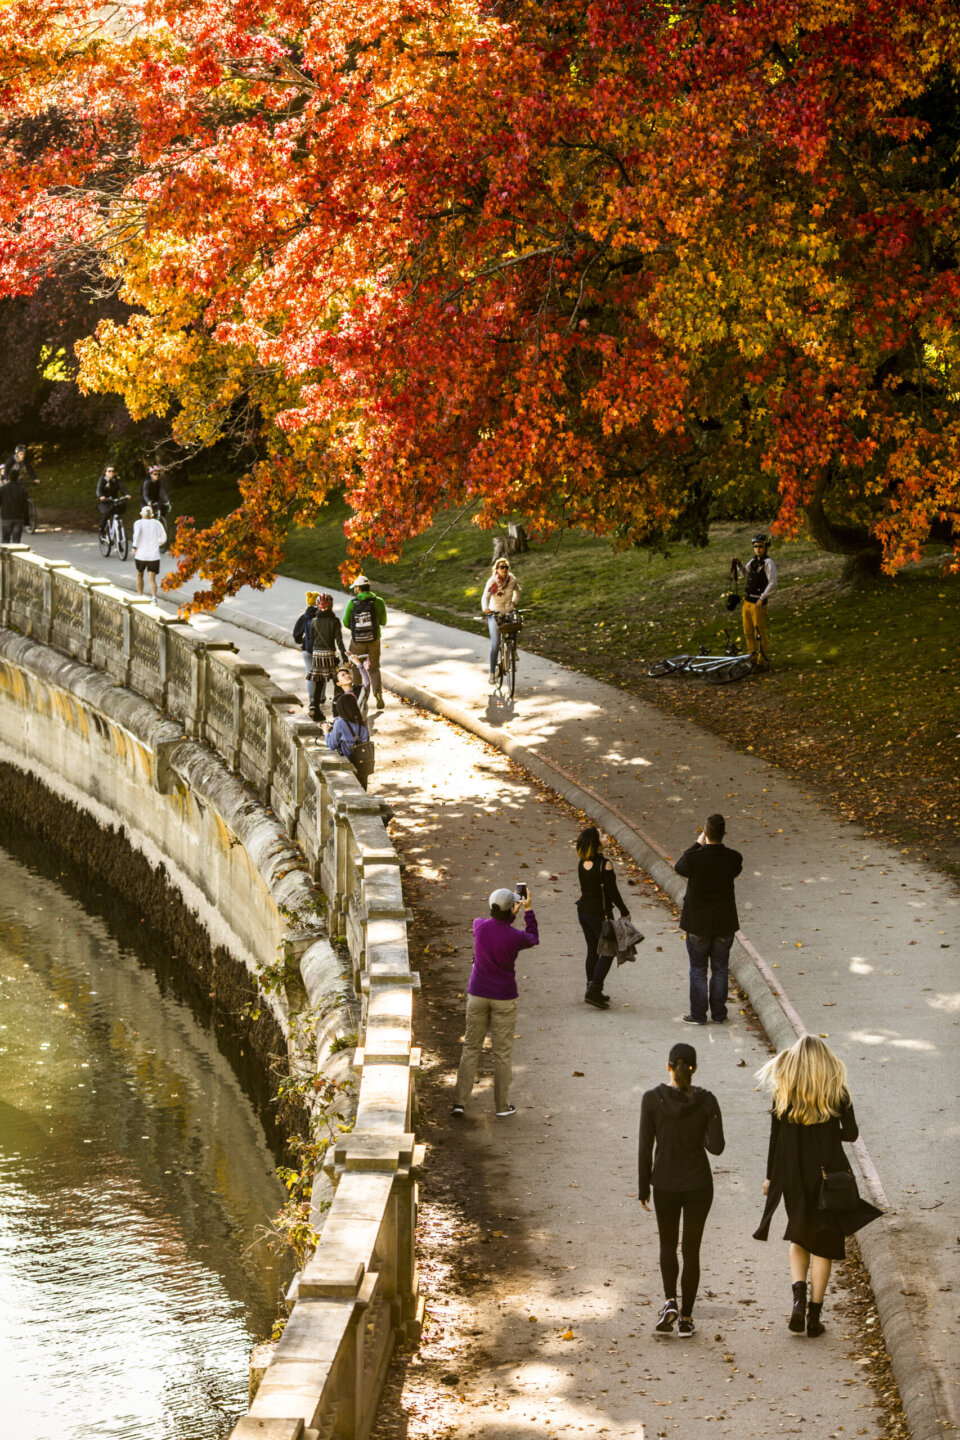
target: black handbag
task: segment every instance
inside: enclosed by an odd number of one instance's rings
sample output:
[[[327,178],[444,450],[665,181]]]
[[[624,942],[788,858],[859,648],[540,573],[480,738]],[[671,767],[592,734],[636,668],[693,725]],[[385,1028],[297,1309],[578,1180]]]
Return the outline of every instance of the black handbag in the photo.
[[[358,737],[352,744],[348,758],[355,771],[362,786],[366,789],[367,780],[374,771],[375,765],[375,746],[372,739],[362,740]]]
[[[823,1166],[819,1135],[816,1140],[820,1160],[821,1180],[818,1202],[818,1209],[827,1214],[844,1215],[858,1208],[862,1202],[854,1175],[848,1170],[827,1172]]]

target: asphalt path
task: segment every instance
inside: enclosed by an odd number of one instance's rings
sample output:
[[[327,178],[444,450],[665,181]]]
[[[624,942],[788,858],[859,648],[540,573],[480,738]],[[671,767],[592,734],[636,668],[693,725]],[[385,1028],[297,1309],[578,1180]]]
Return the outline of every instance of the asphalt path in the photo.
[[[894,1216],[892,1237],[922,1357],[932,1368],[940,1415],[955,1422],[960,1242],[960,1200],[957,1162],[960,1001],[958,968],[960,901],[953,885],[914,860],[838,818],[771,764],[613,687],[523,651],[514,705],[500,708],[487,694],[487,639],[392,610],[383,641],[383,666],[477,716],[547,759],[627,814],[674,858],[694,839],[705,814],[719,809],[728,818],[727,842],[744,853],[744,874],[738,883],[742,928],[773,970],[809,1031],[824,1035],[847,1063],[861,1130]],[[200,626],[219,635],[221,625],[272,623],[289,631],[303,603],[304,585],[281,577],[266,592],[243,591]],[[38,552],[130,585],[133,566],[99,557],[95,535],[40,531],[31,541]],[[683,936],[671,922],[663,953],[673,981],[663,1039],[686,1037]],[[269,659],[285,685],[303,689],[298,656],[256,640],[247,632],[242,647]],[[569,890],[573,866],[570,856],[555,872]],[[333,590],[330,577],[319,576],[316,585]],[[347,597],[334,590],[338,612]]]

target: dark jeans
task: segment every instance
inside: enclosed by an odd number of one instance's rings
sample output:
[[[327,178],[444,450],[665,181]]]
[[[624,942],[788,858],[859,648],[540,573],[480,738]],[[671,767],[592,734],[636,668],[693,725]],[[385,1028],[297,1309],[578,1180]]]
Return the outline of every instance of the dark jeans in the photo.
[[[11,543],[17,544],[21,542],[23,526],[23,521],[2,521],[2,543],[6,544]]]
[[[587,946],[585,965],[587,990],[601,994],[604,982],[613,962],[613,956],[599,956],[597,950],[603,923],[603,916],[582,911],[578,906],[577,913]]]
[[[690,1014],[696,1020],[705,1022],[707,1018],[708,987],[707,974],[709,965],[709,1008],[714,1021],[725,1020],[728,989],[728,962],[734,936],[699,936],[687,933],[686,944],[689,961]]]
[[[682,1267],[680,1307],[682,1317],[691,1317],[697,1294],[700,1276],[700,1248],[705,1222],[713,1201],[713,1182],[702,1188],[684,1191],[669,1191],[653,1187],[653,1198],[659,1234],[659,1259],[665,1298],[672,1299],[677,1296],[677,1283],[680,1272],[677,1250],[680,1242],[683,1263]],[[682,1243],[680,1239],[681,1215],[683,1223]]]

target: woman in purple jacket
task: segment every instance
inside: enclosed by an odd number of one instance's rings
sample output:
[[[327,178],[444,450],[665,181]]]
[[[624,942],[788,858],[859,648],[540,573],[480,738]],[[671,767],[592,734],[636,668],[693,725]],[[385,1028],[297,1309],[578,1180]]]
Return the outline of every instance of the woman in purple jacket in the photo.
[[[538,928],[529,891],[522,897],[510,889],[500,888],[489,896],[490,916],[474,919],[474,962],[468,987],[464,1043],[454,1093],[452,1114],[461,1116],[474,1084],[485,1035],[490,1032],[494,1066],[494,1095],[495,1115],[505,1117],[514,1114],[516,1107],[508,1101],[512,1072],[512,1054],[518,997],[514,963],[518,953],[539,944]],[[525,928],[522,932],[514,928],[513,921],[522,905],[525,912]]]

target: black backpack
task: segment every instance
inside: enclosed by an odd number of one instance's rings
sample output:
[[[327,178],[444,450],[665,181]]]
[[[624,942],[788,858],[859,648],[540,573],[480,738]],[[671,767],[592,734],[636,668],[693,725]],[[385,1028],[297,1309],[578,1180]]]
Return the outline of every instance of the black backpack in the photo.
[[[374,596],[370,594],[363,594],[355,600],[351,615],[350,626],[353,639],[360,642],[367,642],[376,640],[379,636],[379,624],[376,613],[376,601]]]

